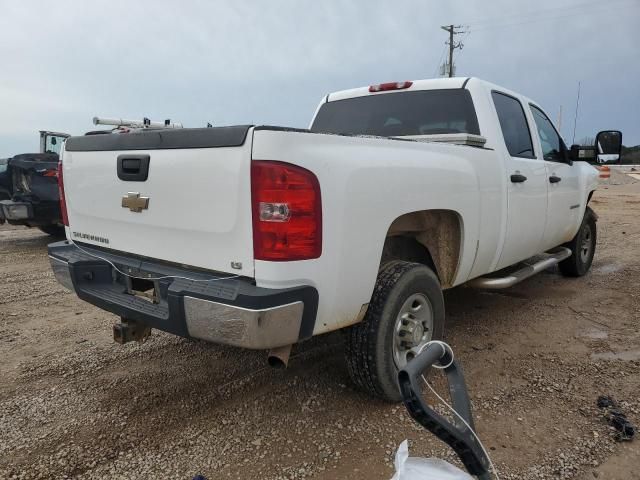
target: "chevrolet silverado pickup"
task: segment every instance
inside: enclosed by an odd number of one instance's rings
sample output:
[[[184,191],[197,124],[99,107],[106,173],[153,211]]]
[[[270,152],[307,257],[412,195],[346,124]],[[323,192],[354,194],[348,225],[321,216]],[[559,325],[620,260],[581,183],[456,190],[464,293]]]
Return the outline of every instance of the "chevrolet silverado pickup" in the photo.
[[[346,364],[355,384],[375,396],[392,401],[400,400],[395,374],[431,340],[442,337],[446,318],[442,291],[463,284],[480,288],[505,288],[556,263],[565,276],[581,276],[589,270],[596,246],[596,216],[587,205],[597,185],[597,171],[566,146],[542,107],[526,97],[475,78],[451,78],[381,84],[329,94],[322,100],[308,129],[248,125],[210,128],[151,129],[122,134],[71,137],[65,143],[58,177],[67,240],[49,245],[50,261],[57,280],[86,301],[121,317],[114,327],[114,338],[120,342],[145,339],[152,328],[187,337],[247,348],[270,350],[273,363],[286,363],[292,345],[325,332],[346,328]]]

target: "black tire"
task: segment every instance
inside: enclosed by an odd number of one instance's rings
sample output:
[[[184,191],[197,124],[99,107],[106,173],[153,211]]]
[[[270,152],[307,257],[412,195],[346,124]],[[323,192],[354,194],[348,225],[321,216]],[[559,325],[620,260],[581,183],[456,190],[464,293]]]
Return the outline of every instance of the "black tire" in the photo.
[[[572,255],[566,259],[559,263],[559,269],[564,276],[573,277],[579,277],[585,275],[589,270],[591,266],[595,252],[597,240],[596,215],[588,206],[579,229],[573,240],[564,245],[572,250]]]
[[[380,270],[369,307],[363,321],[351,327],[347,337],[346,356],[348,371],[354,383],[360,388],[375,397],[392,402],[399,402],[401,398],[397,381],[398,369],[394,360],[394,349],[396,323],[400,310],[406,301],[414,294],[422,294],[430,304],[433,320],[433,325],[431,339],[441,339],[444,331],[445,307],[440,283],[434,272],[428,267],[422,264],[395,260],[388,263]]]
[[[65,229],[63,226],[53,225],[47,225],[43,226],[38,226],[37,228],[41,230],[43,232],[54,237],[56,237],[60,238],[65,237]]]

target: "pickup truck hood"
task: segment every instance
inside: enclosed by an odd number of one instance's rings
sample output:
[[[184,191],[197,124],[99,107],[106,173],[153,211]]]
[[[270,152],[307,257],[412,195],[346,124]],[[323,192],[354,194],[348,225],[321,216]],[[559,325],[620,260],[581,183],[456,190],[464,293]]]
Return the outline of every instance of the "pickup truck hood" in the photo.
[[[68,236],[73,240],[172,263],[246,276],[254,276],[250,197],[251,126],[195,129],[164,129],[122,134],[109,134],[72,137],[66,141],[63,153],[63,174],[69,222]],[[147,173],[136,179],[136,168],[143,169],[146,161]]]

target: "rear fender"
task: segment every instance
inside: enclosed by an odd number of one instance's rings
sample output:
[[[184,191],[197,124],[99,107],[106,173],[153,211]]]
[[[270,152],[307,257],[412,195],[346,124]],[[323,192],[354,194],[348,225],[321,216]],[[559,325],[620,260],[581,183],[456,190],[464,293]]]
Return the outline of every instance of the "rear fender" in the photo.
[[[409,213],[398,217],[390,226],[386,237],[407,236],[413,238],[426,249],[433,264],[427,266],[434,267],[443,287],[447,288],[452,287],[459,268],[461,253],[463,233],[463,220],[457,212],[450,210],[426,210]]]

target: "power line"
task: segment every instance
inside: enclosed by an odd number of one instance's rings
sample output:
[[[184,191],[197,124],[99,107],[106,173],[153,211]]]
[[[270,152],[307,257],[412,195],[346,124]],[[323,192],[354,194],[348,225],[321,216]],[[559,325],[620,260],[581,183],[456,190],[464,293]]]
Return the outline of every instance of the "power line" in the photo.
[[[467,30],[465,33],[465,34],[460,41],[460,42],[464,47],[464,43],[469,36],[471,32],[468,25],[464,27],[468,29]],[[460,53],[458,54],[458,58],[459,60],[462,55],[463,50],[461,49]]]
[[[437,63],[436,67],[434,71],[433,77],[436,77],[438,73],[438,71],[444,58],[445,53],[447,46],[447,44],[445,43],[442,50]]]
[[[493,26],[502,26],[505,21],[508,23],[526,18],[530,21],[547,20],[545,19],[553,18],[553,14],[562,13],[560,18],[566,16],[567,13],[575,10],[582,10],[584,14],[592,11],[584,11],[584,9],[591,7],[598,9],[612,10],[612,4],[623,3],[628,3],[630,7],[637,5],[637,0],[609,0],[608,2],[596,1],[587,2],[561,7],[543,9],[535,11],[513,13],[497,17],[477,19],[465,23],[484,28],[490,28]],[[530,17],[541,17],[542,18],[532,18]],[[552,14],[550,17],[548,14]]]
[[[541,21],[558,20],[565,18],[575,18],[577,15],[573,12],[557,10],[554,15],[544,15],[544,13],[554,13],[550,10],[537,12],[531,12],[527,14],[520,14],[513,18],[509,16],[496,19],[474,22],[469,22],[473,27],[474,32],[497,28],[512,27]],[[619,0],[616,3],[624,2],[627,5],[619,5],[616,9],[612,9],[610,4],[595,6],[589,11],[583,13],[583,15],[596,13],[600,15],[612,12],[619,14],[618,10],[622,8],[635,7],[640,5],[636,2],[631,3],[627,0]],[[504,23],[497,20],[506,20]],[[494,22],[492,24],[485,22]],[[481,24],[475,27],[479,23]]]

